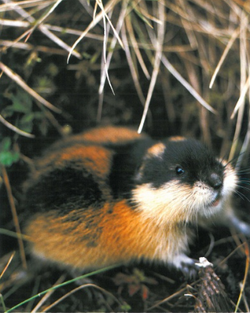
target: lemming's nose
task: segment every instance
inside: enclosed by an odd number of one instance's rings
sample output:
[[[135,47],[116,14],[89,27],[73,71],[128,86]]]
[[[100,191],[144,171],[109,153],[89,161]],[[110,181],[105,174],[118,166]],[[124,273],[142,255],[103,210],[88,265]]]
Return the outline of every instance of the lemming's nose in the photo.
[[[221,188],[222,186],[222,179],[218,174],[214,173],[212,173],[209,178],[209,183],[211,186],[212,187],[217,190]]]

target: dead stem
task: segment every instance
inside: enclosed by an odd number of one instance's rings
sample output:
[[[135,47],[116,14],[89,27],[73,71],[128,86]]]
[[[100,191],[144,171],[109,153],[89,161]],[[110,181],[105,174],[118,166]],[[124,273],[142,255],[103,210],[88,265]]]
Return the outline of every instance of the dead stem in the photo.
[[[12,214],[13,220],[15,227],[17,233],[21,233],[21,231],[18,218],[14,199],[12,193],[11,187],[8,176],[7,172],[4,166],[1,166],[2,171],[3,175],[3,179],[6,189],[10,206]],[[19,235],[18,237],[18,241],[20,254],[22,262],[22,265],[24,269],[27,269],[27,265],[24,247],[23,241],[21,237]]]

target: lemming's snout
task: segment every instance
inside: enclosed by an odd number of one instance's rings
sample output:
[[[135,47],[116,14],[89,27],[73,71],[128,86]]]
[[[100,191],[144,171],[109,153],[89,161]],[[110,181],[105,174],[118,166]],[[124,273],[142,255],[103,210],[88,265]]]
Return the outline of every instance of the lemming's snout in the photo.
[[[212,188],[213,187],[216,190],[220,189],[222,187],[223,183],[223,179],[216,173],[212,173],[209,177],[208,182]]]

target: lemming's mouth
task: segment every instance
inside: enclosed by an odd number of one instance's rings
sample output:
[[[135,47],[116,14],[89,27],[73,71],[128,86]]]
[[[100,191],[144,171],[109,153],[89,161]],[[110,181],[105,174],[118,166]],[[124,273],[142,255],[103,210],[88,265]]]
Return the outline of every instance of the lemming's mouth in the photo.
[[[215,199],[211,202],[210,206],[213,207],[214,207],[218,206],[220,202],[222,197],[221,198],[221,194],[218,194]]]

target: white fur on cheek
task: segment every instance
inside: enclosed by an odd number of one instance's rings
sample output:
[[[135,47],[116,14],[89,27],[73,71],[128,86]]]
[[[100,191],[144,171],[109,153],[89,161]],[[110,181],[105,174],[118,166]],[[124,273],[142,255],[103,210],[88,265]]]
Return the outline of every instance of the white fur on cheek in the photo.
[[[201,201],[202,197],[197,195],[200,190],[196,191],[188,185],[184,184],[180,184],[177,180],[172,180],[174,181],[169,182],[158,188],[155,188],[149,183],[138,186],[133,190],[133,198],[138,204],[137,210],[139,210],[143,214],[145,218],[149,218],[154,220],[158,223],[170,224],[172,223],[187,222],[191,220],[196,217],[199,211],[201,205],[204,205],[204,201]],[[202,194],[203,198],[204,196],[203,192]]]
[[[224,196],[229,196],[229,194],[232,194],[235,190],[238,182],[238,178],[235,171],[230,164],[227,164],[224,171],[224,180],[222,194]]]
[[[149,218],[155,221],[159,224],[163,223],[168,224],[181,222],[196,221],[200,218],[209,218],[222,210],[225,203],[229,200],[232,193],[235,189],[237,182],[237,177],[234,170],[228,166],[225,170],[225,174],[222,192],[222,199],[216,203],[212,203],[217,200],[218,192],[201,181],[197,181],[192,188],[190,185],[181,183],[177,180],[173,180],[170,182],[163,184],[160,188],[155,188],[149,183],[137,186],[133,191],[133,198],[138,205],[136,209],[140,210],[145,218]]]

